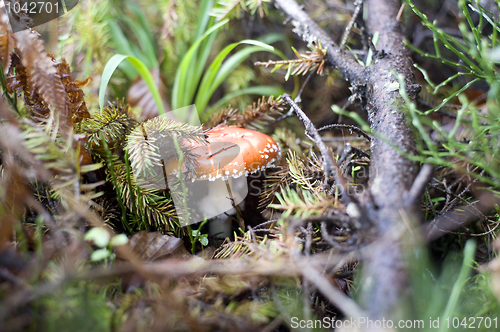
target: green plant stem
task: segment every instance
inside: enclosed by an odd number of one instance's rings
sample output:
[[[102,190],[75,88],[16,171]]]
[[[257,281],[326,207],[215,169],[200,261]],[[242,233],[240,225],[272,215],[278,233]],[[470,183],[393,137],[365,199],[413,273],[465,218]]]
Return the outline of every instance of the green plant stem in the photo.
[[[108,166],[108,169],[110,173],[112,181],[114,187],[117,192],[116,198],[119,205],[122,211],[122,223],[125,229],[132,235],[132,230],[128,224],[127,219],[127,211],[126,207],[121,198],[121,194],[120,189],[117,183],[118,182],[114,168],[114,164],[112,160],[112,156],[106,141],[103,133],[100,132],[101,142],[106,153],[106,162]]]
[[[445,319],[451,317],[454,313],[461,293],[464,287],[465,283],[469,276],[471,270],[476,249],[476,244],[474,240],[469,240],[466,244],[464,251],[464,257],[462,266],[458,277],[456,281],[453,286],[452,291],[445,309],[443,314],[441,318],[442,323],[439,332],[444,332],[448,331],[448,325],[443,323]]]
[[[193,238],[192,231],[189,221],[190,217],[189,209],[188,209],[186,196],[187,194],[187,190],[184,182],[182,168],[183,166],[184,156],[177,139],[177,135],[172,136],[175,148],[179,158],[179,165],[178,172],[180,184],[181,184],[183,200],[183,208],[184,218],[186,225],[188,229],[188,234],[192,246],[191,250],[194,255],[194,248],[196,240]],[[181,225],[182,227],[182,222]]]

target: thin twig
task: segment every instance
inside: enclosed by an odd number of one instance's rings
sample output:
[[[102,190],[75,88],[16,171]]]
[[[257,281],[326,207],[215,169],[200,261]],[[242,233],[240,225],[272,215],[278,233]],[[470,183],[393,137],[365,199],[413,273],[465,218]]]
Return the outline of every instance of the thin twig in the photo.
[[[331,129],[347,129],[358,134],[361,138],[361,136],[365,138],[369,141],[371,141],[371,137],[365,132],[359,128],[353,125],[341,124],[331,124],[322,127],[318,129],[318,133],[320,131]]]
[[[353,300],[332,285],[326,277],[321,274],[318,270],[305,261],[302,265],[303,267],[303,276],[315,285],[322,294],[334,305],[347,316],[352,318],[369,317]]]
[[[397,15],[396,20],[396,21],[401,22],[401,18],[405,7],[406,3],[403,3],[400,8]]]
[[[314,74],[314,71],[311,71],[306,78],[306,79],[302,85],[295,99],[296,104],[297,103],[299,103],[303,100],[301,100],[301,96],[306,86],[310,79]]]
[[[356,7],[352,16],[346,28],[343,36],[341,41],[340,48],[341,50],[345,48],[345,45],[355,22],[361,10],[364,0],[356,0],[354,4]]]
[[[283,94],[282,97],[291,107],[296,113],[300,120],[304,123],[306,130],[306,134],[310,134],[313,141],[318,147],[322,155],[325,166],[325,172],[327,177],[332,176],[336,180],[336,184],[339,188],[342,195],[343,204],[347,204],[351,202],[351,198],[348,196],[346,191],[347,185],[344,179],[340,176],[339,172],[339,168],[337,164],[333,159],[330,152],[322,140],[317,130],[314,125],[311,121],[307,116],[298,106],[291,98],[288,94]]]
[[[406,197],[408,206],[416,205],[420,200],[428,183],[432,176],[434,169],[433,165],[428,164],[424,164],[414,181]]]
[[[478,219],[477,212],[483,214],[493,209],[495,205],[500,203],[499,199],[495,197],[492,193],[487,192],[480,197],[478,197],[478,202],[467,207],[460,206],[455,209],[444,214],[421,226],[421,232],[425,240],[429,242],[433,241],[448,233],[473,221]],[[462,221],[457,225],[457,220]]]
[[[340,252],[348,252],[356,250],[358,250],[360,246],[343,245],[336,241],[335,240],[328,232],[325,222],[321,222],[321,234],[323,239],[331,246],[340,250]]]

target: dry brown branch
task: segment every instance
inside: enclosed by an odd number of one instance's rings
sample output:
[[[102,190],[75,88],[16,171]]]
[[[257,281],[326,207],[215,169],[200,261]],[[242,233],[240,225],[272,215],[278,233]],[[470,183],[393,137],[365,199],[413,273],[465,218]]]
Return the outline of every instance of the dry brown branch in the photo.
[[[303,265],[303,276],[308,280],[313,283],[324,296],[341,311],[347,316],[356,319],[362,317],[367,317],[367,314],[350,298],[331,284],[329,280],[316,269],[305,262]]]
[[[369,13],[366,25],[370,34],[378,32],[380,37],[372,66],[364,67],[357,63],[351,54],[340,49],[294,1],[276,0],[276,2],[286,14],[290,16],[295,27],[295,32],[308,42],[319,40],[327,49],[327,56],[330,64],[339,71],[342,76],[350,81],[355,92],[365,98],[371,129],[379,134],[371,140],[371,154],[369,188],[360,199],[361,216],[367,216],[373,227],[365,230],[367,242],[381,238],[403,220],[400,211],[410,211],[409,215],[417,215],[418,206],[413,199],[405,201],[401,198],[418,196],[421,187],[420,183],[412,188],[419,169],[418,165],[404,157],[379,137],[384,137],[408,154],[415,154],[416,146],[412,132],[405,122],[405,116],[402,111],[404,104],[398,89],[393,88],[399,84],[392,73],[392,69],[404,77],[407,91],[414,102],[421,86],[414,84],[412,61],[409,52],[403,44],[404,35],[402,25],[396,20],[401,1],[391,0],[370,0],[364,1]],[[364,294],[363,301],[371,317],[383,317],[390,313],[407,287],[407,277],[403,265],[400,244],[389,239],[384,243],[379,243],[365,258],[365,277],[370,278],[372,287]]]

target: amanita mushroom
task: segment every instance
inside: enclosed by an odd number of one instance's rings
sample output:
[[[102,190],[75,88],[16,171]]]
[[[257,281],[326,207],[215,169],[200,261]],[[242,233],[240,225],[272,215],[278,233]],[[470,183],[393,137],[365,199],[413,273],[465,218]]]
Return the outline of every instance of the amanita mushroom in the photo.
[[[225,226],[221,222],[211,221],[210,226],[210,233],[215,234],[219,233],[223,237],[229,236],[231,231],[230,220],[223,214],[229,212],[236,205],[243,201],[248,192],[246,177],[250,174],[272,167],[280,155],[280,149],[278,145],[271,137],[257,131],[235,127],[218,127],[206,133],[209,145],[194,144],[189,152],[197,155],[198,166],[192,173],[191,181],[187,181],[188,186],[190,206],[193,207],[193,201],[199,217],[195,222],[222,214],[222,219],[226,219]],[[167,166],[167,174],[176,174],[176,164]],[[208,186],[208,192],[202,188]],[[225,229],[221,231],[217,224]],[[210,180],[205,182],[199,180]]]
[[[213,181],[220,178],[224,180],[228,179],[229,177],[236,178],[263,170],[270,167],[274,167],[274,163],[280,155],[280,149],[277,143],[269,136],[257,131],[235,127],[218,127],[207,133],[207,141],[211,144],[207,147],[201,145],[194,147],[191,152],[200,156],[197,159],[199,166],[196,170],[197,180],[203,180],[207,179]]]

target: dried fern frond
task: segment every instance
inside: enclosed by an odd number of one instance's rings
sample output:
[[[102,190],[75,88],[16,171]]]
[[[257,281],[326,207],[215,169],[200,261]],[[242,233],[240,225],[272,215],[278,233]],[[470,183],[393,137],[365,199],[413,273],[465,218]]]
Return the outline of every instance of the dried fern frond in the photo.
[[[7,74],[11,64],[11,56],[14,51],[15,42],[8,17],[3,10],[0,19],[0,59],[5,74]]]
[[[26,105],[33,111],[35,118],[44,122],[50,119],[50,127],[53,123],[64,128],[73,127],[73,122],[78,122],[90,116],[84,100],[84,95],[80,87],[86,83],[77,81],[72,78],[70,67],[64,60],[58,62],[50,55],[46,53],[42,42],[36,32],[32,30],[24,30],[17,33],[16,38],[12,38],[10,30],[1,23],[0,30],[5,32],[0,39],[0,49],[2,60],[5,65],[8,61],[9,67],[3,69],[8,73],[6,80],[6,86],[9,93],[16,93],[22,97]],[[18,49],[16,53],[12,52],[14,48]],[[62,132],[66,135],[67,129]]]
[[[39,38],[39,34],[32,30],[24,30],[17,33],[16,37],[17,41],[17,47],[22,66],[26,68],[26,72],[28,76],[28,80],[33,87],[44,101],[54,108],[55,112],[61,116],[61,124],[71,126],[71,117],[68,111],[67,104],[67,96],[61,78],[57,73],[56,64],[50,56],[46,53],[43,45],[43,41]]]
[[[74,79],[71,75],[71,70],[69,65],[64,58],[60,62],[56,62],[54,58],[51,58],[56,65],[57,73],[59,75],[64,86],[64,89],[66,93],[68,98],[67,105],[69,113],[73,118],[73,122],[77,123],[81,121],[86,118],[90,117],[84,98],[84,94],[80,87],[87,85],[91,81],[91,77],[90,77],[83,81],[78,81]]]
[[[296,60],[273,61],[271,60],[267,62],[256,62],[254,66],[266,66],[264,67],[274,66],[272,72],[284,67],[287,67],[287,72],[285,77],[286,81],[292,75],[304,75],[316,69],[316,74],[322,75],[326,58],[326,48],[323,48],[320,42],[313,42],[309,47],[310,51],[306,51],[306,53],[301,55],[292,47],[292,48],[298,59]]]
[[[230,107],[223,111],[212,116],[210,121],[213,128],[218,125],[228,125],[251,129],[262,129],[264,125],[268,122],[274,121],[276,117],[282,114],[284,108],[282,101],[271,96],[266,100],[263,96],[258,102],[248,106],[246,110],[238,112]]]
[[[47,120],[50,116],[50,110],[48,104],[42,99],[37,90],[32,87],[27,70],[21,63],[20,59],[15,53],[11,57],[11,66],[8,74],[6,78],[6,85],[8,93],[15,93],[23,100],[25,105],[30,109],[35,120]]]
[[[180,123],[163,116],[159,116],[139,124],[127,137],[127,143],[125,148],[128,152],[132,168],[136,174],[147,176],[158,173],[154,171],[154,167],[163,167],[162,160],[164,158],[170,157],[179,158],[174,143],[174,137],[178,142],[185,158],[185,166],[188,172],[197,166],[196,161],[193,155],[189,153],[190,147],[190,141],[202,144],[207,144],[201,127],[191,126],[184,123]]]

